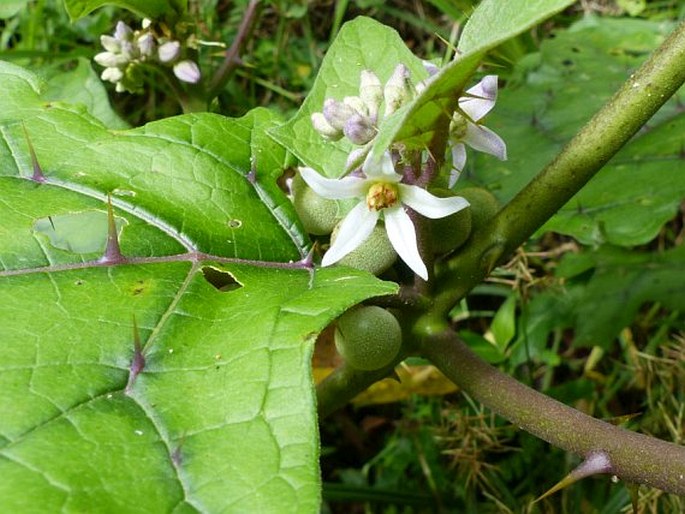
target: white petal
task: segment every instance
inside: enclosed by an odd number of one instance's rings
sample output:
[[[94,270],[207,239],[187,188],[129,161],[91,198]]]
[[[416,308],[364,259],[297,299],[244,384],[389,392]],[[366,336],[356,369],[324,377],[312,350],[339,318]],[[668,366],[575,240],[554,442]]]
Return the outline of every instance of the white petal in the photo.
[[[107,52],[117,53],[121,51],[121,45],[119,40],[114,37],[106,35],[101,35],[100,40],[102,45]]]
[[[362,166],[362,170],[369,179],[376,180],[383,180],[391,182],[398,182],[401,180],[402,176],[396,173],[390,153],[391,152],[385,151],[379,161],[373,159],[373,152],[369,152]]]
[[[467,156],[464,144],[459,142],[451,142],[452,146],[451,150],[452,156],[452,169],[450,172],[448,187],[452,188],[457,181],[465,165]]]
[[[462,141],[476,150],[484,152],[493,155],[501,160],[507,160],[506,144],[496,133],[484,126],[468,123],[466,131]]]
[[[455,213],[462,209],[466,208],[469,204],[465,199],[457,196],[440,198],[417,186],[412,186],[404,184],[399,184],[401,202],[407,205],[422,215],[432,219],[436,219],[445,217]]]
[[[133,35],[133,30],[126,24],[122,21],[118,21],[115,29],[114,36],[117,40],[122,41],[131,39]]]
[[[322,266],[327,266],[338,261],[361,245],[369,236],[373,230],[377,222],[379,216],[378,211],[368,208],[363,200],[353,208],[342,221],[334,243],[325,254],[322,260]]]
[[[484,77],[477,85],[466,91],[468,95],[459,99],[459,106],[473,121],[477,121],[482,118],[494,107],[497,95],[497,75],[490,75]]]
[[[300,167],[300,174],[307,184],[320,196],[330,199],[341,199],[359,197],[364,196],[365,184],[366,180],[359,177],[353,177],[349,176],[338,179],[331,179],[324,177],[311,168],[305,167]]]
[[[428,280],[428,272],[426,267],[422,260],[418,250],[415,230],[410,218],[401,206],[396,208],[385,209],[384,214],[385,226],[389,240],[401,259],[418,275],[425,280]]]

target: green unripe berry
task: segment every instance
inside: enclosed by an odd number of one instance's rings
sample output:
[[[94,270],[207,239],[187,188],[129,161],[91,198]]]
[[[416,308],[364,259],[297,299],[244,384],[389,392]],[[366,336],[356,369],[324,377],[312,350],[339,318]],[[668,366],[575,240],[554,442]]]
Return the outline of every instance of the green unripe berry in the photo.
[[[388,365],[397,355],[401,347],[402,335],[401,328],[396,318],[389,311],[377,306],[363,306],[351,309],[338,319],[334,338],[337,350],[349,366],[359,370],[376,370]]]
[[[464,198],[471,204],[471,220],[472,230],[477,230],[481,227],[498,212],[501,206],[498,200],[491,192],[486,189],[478,187],[468,187],[458,190],[454,193]]]
[[[397,260],[397,254],[392,245],[388,237],[383,223],[377,223],[369,237],[358,247],[340,260],[339,264],[348,266],[367,271],[375,275],[379,275],[388,269]],[[331,238],[331,243],[335,243],[339,229],[339,224],[333,231]]]
[[[298,173],[293,179],[291,190],[293,194],[293,205],[306,231],[311,234],[316,235],[327,235],[331,233],[338,219],[338,206],[335,200],[326,199],[315,193],[304,181]]]
[[[470,235],[472,228],[472,206],[470,206],[444,218],[430,220],[430,226],[432,234],[433,253],[440,255],[448,253],[454,250],[464,244]],[[436,196],[443,198],[462,195],[447,189],[432,189],[430,192]]]

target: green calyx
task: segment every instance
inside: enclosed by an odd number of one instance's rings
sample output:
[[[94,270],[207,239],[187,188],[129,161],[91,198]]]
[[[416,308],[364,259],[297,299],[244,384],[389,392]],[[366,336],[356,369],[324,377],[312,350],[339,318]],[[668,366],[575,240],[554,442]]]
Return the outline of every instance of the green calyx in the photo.
[[[350,309],[338,319],[335,334],[335,346],[348,365],[356,369],[369,371],[379,369],[390,364],[397,355],[401,347],[402,337],[401,328],[396,318],[389,311],[377,306],[363,306]]]

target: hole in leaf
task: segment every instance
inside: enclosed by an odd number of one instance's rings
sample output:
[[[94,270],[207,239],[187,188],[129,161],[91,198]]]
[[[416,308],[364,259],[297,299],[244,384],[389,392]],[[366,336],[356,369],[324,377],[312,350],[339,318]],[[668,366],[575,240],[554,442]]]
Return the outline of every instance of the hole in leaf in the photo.
[[[227,223],[230,228],[235,229],[240,228],[242,225],[242,221],[238,219],[229,219]]]
[[[53,215],[37,219],[33,226],[35,232],[46,237],[52,246],[59,249],[81,254],[102,252],[106,245],[108,234],[108,219],[107,212],[93,209],[84,211]],[[120,238],[123,228],[129,223],[123,218],[115,216],[115,224]]]
[[[202,272],[204,277],[208,282],[210,284],[218,290],[222,292],[229,292],[243,287],[229,272],[210,266],[202,267]]]

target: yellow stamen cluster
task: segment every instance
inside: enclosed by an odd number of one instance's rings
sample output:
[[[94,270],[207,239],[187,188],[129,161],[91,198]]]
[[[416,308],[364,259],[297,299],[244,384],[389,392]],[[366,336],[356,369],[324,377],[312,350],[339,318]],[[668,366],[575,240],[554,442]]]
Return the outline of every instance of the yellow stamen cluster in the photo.
[[[399,199],[399,192],[397,187],[395,184],[386,182],[377,182],[370,187],[366,196],[366,202],[369,209],[373,209],[378,211],[395,205]]]

